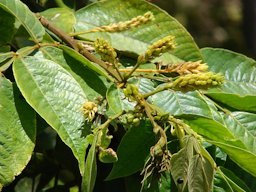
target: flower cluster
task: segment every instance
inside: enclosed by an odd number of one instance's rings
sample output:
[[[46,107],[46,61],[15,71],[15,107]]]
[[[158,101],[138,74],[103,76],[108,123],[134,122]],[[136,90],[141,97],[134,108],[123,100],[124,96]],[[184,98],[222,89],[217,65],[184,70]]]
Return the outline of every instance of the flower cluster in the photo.
[[[98,27],[94,29],[90,30],[90,32],[118,32],[130,29],[131,28],[137,27],[139,26],[147,23],[154,20],[154,16],[152,12],[148,11],[150,12],[147,12],[143,15],[138,16],[128,21],[120,22],[112,24],[105,26]]]
[[[179,75],[194,74],[200,73],[203,72],[207,72],[208,68],[208,67],[205,63],[201,63],[201,61],[191,62],[193,61],[187,61],[189,62],[185,62],[176,64],[167,65],[167,69],[166,70],[170,72],[175,72],[179,74]]]
[[[217,74],[212,72],[205,72],[207,73],[190,74],[183,76],[181,76],[173,82],[173,87],[180,87],[184,88],[198,86],[207,86],[212,85],[214,86],[222,84],[224,80],[224,78],[221,74]]]
[[[115,62],[117,55],[116,51],[114,49],[110,44],[109,42],[103,39],[96,39],[96,41],[94,43],[95,48],[96,52],[100,55],[103,61],[106,61],[111,63],[115,63]]]
[[[94,119],[95,115],[95,114],[98,110],[97,104],[93,102],[85,102],[83,105],[82,110],[87,121],[90,122]]]
[[[156,57],[168,51],[173,50],[176,46],[174,39],[175,39],[174,36],[170,35],[169,35],[155,42],[151,45],[148,48],[145,54],[138,57],[138,63],[143,63],[149,60],[154,57]]]

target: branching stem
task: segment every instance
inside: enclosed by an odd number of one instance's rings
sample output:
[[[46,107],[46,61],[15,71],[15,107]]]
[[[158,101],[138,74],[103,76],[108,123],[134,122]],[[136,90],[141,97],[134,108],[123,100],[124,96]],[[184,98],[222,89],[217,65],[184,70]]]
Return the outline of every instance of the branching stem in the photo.
[[[38,14],[38,18],[42,25],[46,28],[52,32],[65,42],[67,45],[71,47],[78,52],[91,61],[99,65],[104,69],[113,77],[118,81],[116,82],[122,82],[122,78],[121,78],[116,70],[111,67],[110,67],[103,61],[99,59],[92,54],[87,50],[81,46],[79,46],[79,43],[74,39],[61,30],[57,28],[46,19],[43,17],[39,15]]]
[[[173,83],[169,83],[164,86],[158,88],[151,92],[147,93],[143,95],[143,98],[148,98],[148,97],[153,95],[159,92],[161,92],[165,90],[171,89],[173,87]]]

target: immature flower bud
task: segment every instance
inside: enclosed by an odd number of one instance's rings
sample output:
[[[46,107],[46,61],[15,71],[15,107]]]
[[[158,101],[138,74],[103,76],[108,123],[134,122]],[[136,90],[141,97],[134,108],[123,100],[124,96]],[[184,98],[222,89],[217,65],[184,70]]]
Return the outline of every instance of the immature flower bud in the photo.
[[[222,84],[224,80],[224,78],[221,74],[217,74],[212,72],[207,72],[207,73],[189,74],[184,76],[180,76],[179,78],[174,81],[173,86],[176,87],[189,88],[199,86],[203,86],[218,85]]]
[[[83,105],[82,110],[87,121],[90,122],[94,119],[95,115],[95,113],[96,113],[98,109],[96,104],[93,102],[85,102]]]
[[[169,35],[155,42],[151,45],[148,48],[145,54],[138,57],[138,63],[143,63],[149,60],[154,57],[156,57],[168,51],[173,50],[176,46],[174,39],[174,36],[170,35]]]
[[[127,21],[121,22],[116,23],[105,26],[98,27],[89,31],[90,32],[118,32],[130,29],[131,28],[137,27],[139,26],[147,23],[154,20],[155,19],[152,12],[148,11],[150,12],[147,12],[143,15],[138,16]]]
[[[108,61],[106,62],[114,63],[115,59],[116,61],[117,54],[114,49],[110,44],[109,42],[103,39],[96,39],[96,41],[94,43],[95,48],[96,52],[100,55],[103,61]]]

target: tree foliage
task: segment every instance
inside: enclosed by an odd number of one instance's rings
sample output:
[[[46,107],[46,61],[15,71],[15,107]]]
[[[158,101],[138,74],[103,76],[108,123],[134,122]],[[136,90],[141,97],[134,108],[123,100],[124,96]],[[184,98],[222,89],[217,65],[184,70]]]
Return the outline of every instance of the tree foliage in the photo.
[[[35,15],[21,0],[0,0],[1,20],[5,21],[0,27],[1,38],[0,43],[0,181],[0,189],[7,190],[24,191],[91,191],[98,190],[102,171],[107,169],[109,163],[113,164],[111,171],[107,171],[105,183],[111,183],[120,190],[133,191],[187,191],[191,192],[220,191],[252,191],[256,173],[256,126],[256,65],[254,60],[242,55],[228,50],[212,48],[198,48],[192,37],[178,21],[156,6],[145,1],[131,0],[114,0],[97,2],[75,11],[63,4],[61,8],[51,8]],[[119,180],[126,184],[124,189],[114,182]]]

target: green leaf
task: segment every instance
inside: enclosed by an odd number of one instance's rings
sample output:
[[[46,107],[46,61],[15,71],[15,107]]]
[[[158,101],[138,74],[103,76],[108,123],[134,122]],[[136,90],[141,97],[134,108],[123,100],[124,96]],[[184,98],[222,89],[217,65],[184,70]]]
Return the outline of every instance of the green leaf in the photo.
[[[208,102],[204,99],[200,93],[196,91],[184,93],[177,91],[170,90],[166,90],[153,95],[154,96],[150,97],[152,103],[160,108],[164,111],[176,116],[185,115],[195,115],[210,118],[215,118],[213,112],[214,108],[208,104]]]
[[[154,14],[155,20],[135,28],[120,32],[112,33],[103,33],[105,32],[91,33],[78,36],[84,39],[94,40],[99,37],[102,37],[110,42],[114,48],[121,51],[132,52],[138,54],[142,54],[146,51],[148,46],[154,42],[166,36],[171,35],[175,36],[175,40],[177,44],[176,49],[171,53],[180,58],[186,60],[203,60],[197,46],[194,42],[192,38],[182,25],[175,19],[159,8],[145,1],[131,0],[128,1],[124,0],[113,0],[109,1],[104,1],[92,4],[76,12],[77,23],[75,27],[75,31],[85,31],[97,27],[129,20],[140,15],[144,15],[147,11],[151,11]]]
[[[202,55],[203,53],[204,60],[209,66],[209,70],[215,72],[224,74],[226,80],[222,86],[208,90],[206,95],[208,95],[216,100],[228,105],[234,108],[241,110],[252,111],[256,112],[256,66],[256,62],[252,59],[240,54],[226,50],[222,49],[205,48],[201,50]]]
[[[232,113],[229,115],[223,115],[225,123],[223,124],[220,123],[213,120],[208,119],[204,118],[198,118],[189,120],[188,123],[192,128],[193,130],[211,140],[227,143],[240,147],[249,151],[256,154],[256,137],[249,132],[251,131],[248,131],[247,127],[242,124],[233,114],[238,114],[236,113]],[[245,119],[247,119],[244,115]]]
[[[0,189],[14,180],[15,176],[19,175],[26,166],[30,159],[35,145],[36,130],[35,123],[35,113],[25,101],[19,98],[21,95],[18,90],[17,87],[4,77],[0,76],[0,141],[0,160],[1,164],[0,169]]]
[[[109,75],[108,75],[106,71],[96,64],[90,61],[86,58],[77,52],[73,49],[69,47],[62,45],[60,45],[59,48],[61,48],[64,52],[65,53],[71,57],[82,63],[90,69],[103,76],[107,79],[111,81],[113,81],[113,78]]]
[[[1,34],[0,42],[0,46],[4,45],[10,42],[12,38],[14,31],[14,26],[15,18],[9,13],[0,8],[0,15],[1,13],[0,21],[1,25],[0,26],[0,36]]]
[[[58,64],[68,71],[78,83],[79,83],[83,90],[87,98],[92,101],[96,99],[97,97],[106,95],[105,94],[107,89],[105,83],[105,79],[101,78],[100,75],[87,66],[87,64],[91,64],[92,65],[88,60],[84,58],[80,58],[78,53],[75,54],[71,52],[64,52],[63,50],[53,47],[44,47],[40,49],[40,52],[36,54],[36,57],[40,58],[41,57],[51,60]]]
[[[97,173],[96,155],[96,151],[98,135],[97,133],[94,137],[93,142],[88,153],[86,160],[84,174],[82,180],[82,191],[91,192],[93,192],[94,187],[96,179]]]
[[[241,126],[249,132],[245,134],[249,134],[252,135],[255,139],[256,137],[256,124],[255,126],[256,118],[256,114],[245,112],[240,111],[238,112],[232,112],[232,116],[240,125]]]
[[[113,114],[117,114],[123,111],[126,111],[133,110],[135,105],[136,105],[136,102],[132,102],[128,100],[125,96],[121,88],[116,87],[114,84],[110,86],[107,92],[106,98],[107,98],[109,109],[109,113],[113,115]]]
[[[38,42],[42,40],[45,33],[45,32],[44,28],[36,17],[34,13],[32,13],[26,5],[19,0],[0,0],[0,7],[12,14],[12,15],[16,17],[16,18],[24,27],[30,35],[32,39],[36,42]]]
[[[115,179],[118,178],[128,176],[138,171],[142,168],[143,168],[144,163],[150,151],[150,147],[154,145],[155,143],[155,136],[152,130],[152,127],[149,121],[144,121],[142,122],[141,122],[139,127],[133,127],[125,134],[120,143],[117,150],[118,161],[114,164],[112,169],[110,173],[107,178],[107,180]]]
[[[87,100],[82,88],[68,72],[60,66],[52,61],[43,58],[27,57],[23,59],[16,59],[13,66],[14,77],[25,99],[37,112],[40,116],[44,118],[49,125],[55,129],[62,140],[66,144],[70,147],[74,155],[77,159],[79,163],[80,172],[83,173],[84,168],[85,146],[86,140],[85,138],[88,133],[89,128],[86,124],[84,128],[84,117],[81,108],[82,106]]]
[[[55,26],[60,29],[67,33],[71,32],[74,30],[74,26],[76,22],[76,19],[74,14],[70,9],[62,8],[51,8],[39,13],[43,16],[50,22]]]
[[[180,190],[180,191],[184,191],[184,187],[186,186],[187,182],[187,177],[189,162],[190,161],[192,157],[191,157],[188,159],[187,149],[185,147],[178,152],[172,155],[171,160],[171,173],[173,178],[176,185]],[[179,179],[180,180],[182,179],[183,182],[181,183],[179,183]]]
[[[211,164],[207,159],[202,156],[198,154],[194,156],[193,157],[189,165],[188,172],[188,188],[189,192],[201,192],[212,191],[213,180],[214,170]]]
[[[214,141],[210,140],[207,140],[211,143],[219,147],[225,152],[229,155],[229,157],[243,169],[251,174],[255,177],[256,175],[256,169],[255,165],[256,159],[256,155],[247,150],[237,147],[233,145],[228,144]]]
[[[216,173],[217,173],[215,177],[217,176],[218,178],[222,180],[222,182],[221,184],[230,188],[230,190],[224,189],[227,191],[247,192],[251,192],[251,191],[245,183],[238,177],[232,172],[229,170],[223,167],[219,167]],[[218,184],[217,186],[219,186]]]
[[[13,52],[7,52],[5,53],[0,53],[0,63],[6,60],[7,59],[12,58],[13,57],[15,53]]]
[[[144,78],[132,77],[134,78],[130,78],[128,81],[128,83],[130,83],[136,85],[138,88],[140,93],[144,94],[150,92],[154,90],[154,84],[150,79]]]

